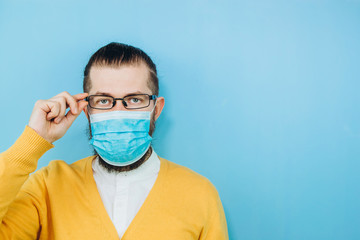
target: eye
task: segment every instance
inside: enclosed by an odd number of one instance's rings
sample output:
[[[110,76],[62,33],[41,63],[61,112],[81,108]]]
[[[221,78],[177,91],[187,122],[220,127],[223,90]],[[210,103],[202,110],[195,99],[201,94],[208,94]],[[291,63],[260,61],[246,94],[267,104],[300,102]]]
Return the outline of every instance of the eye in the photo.
[[[148,95],[143,95],[144,94],[140,95],[132,95],[124,97],[124,101],[126,102],[127,106],[125,106],[129,109],[134,108],[139,108],[143,107],[147,105],[147,101],[146,96]]]
[[[97,97],[96,97],[93,99],[94,105],[99,106],[107,106],[111,105],[113,101],[112,100],[111,98],[103,96],[99,96]]]
[[[138,98],[134,97],[135,98],[131,98],[130,101],[132,103],[138,103],[142,101]]]
[[[109,102],[109,100],[107,99],[100,99],[98,103],[101,104],[108,104]]]

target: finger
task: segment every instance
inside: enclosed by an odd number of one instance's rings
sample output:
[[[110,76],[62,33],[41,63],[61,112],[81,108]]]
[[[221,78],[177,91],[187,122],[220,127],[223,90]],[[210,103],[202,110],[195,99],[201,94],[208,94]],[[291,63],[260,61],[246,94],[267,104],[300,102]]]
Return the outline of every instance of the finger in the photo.
[[[71,111],[73,112],[71,113],[77,114],[78,108],[77,100],[71,95],[67,92],[63,92],[57,96],[63,98],[64,98],[67,106],[69,106]]]
[[[65,117],[67,106],[65,97],[60,97],[55,100],[55,101],[59,103],[60,107],[60,108],[58,116],[54,119],[55,123],[58,123]]]
[[[78,108],[78,112],[75,113],[75,115],[78,114],[80,114],[83,109],[88,105],[88,102],[84,100],[89,94],[87,93],[82,93],[74,95],[73,94],[74,100],[75,98],[78,102],[77,103]]]
[[[84,99],[90,94],[86,93],[81,93],[79,94],[74,95],[72,96],[76,99],[75,100],[79,101]]]
[[[74,99],[74,104],[72,105],[69,104],[72,112],[74,115],[79,114],[82,110],[84,108],[79,108],[79,102],[85,99],[88,95],[88,93],[82,93],[74,95],[71,96],[71,95],[67,93],[67,95],[65,92],[65,96],[70,100],[71,99],[69,98]],[[72,107],[76,105],[76,108]]]
[[[60,111],[60,104],[57,102],[50,101],[48,100],[49,101],[44,101],[44,105],[41,107],[47,114],[46,119],[49,121],[54,118],[55,118],[59,115]]]
[[[79,113],[85,109],[87,107],[88,103],[87,101],[82,101],[80,102],[79,103]]]
[[[79,103],[79,110],[78,114],[74,114],[71,112],[70,111],[67,113],[65,118],[66,120],[67,127],[70,127],[74,121],[80,114],[83,109],[88,105],[88,102],[83,101]]]

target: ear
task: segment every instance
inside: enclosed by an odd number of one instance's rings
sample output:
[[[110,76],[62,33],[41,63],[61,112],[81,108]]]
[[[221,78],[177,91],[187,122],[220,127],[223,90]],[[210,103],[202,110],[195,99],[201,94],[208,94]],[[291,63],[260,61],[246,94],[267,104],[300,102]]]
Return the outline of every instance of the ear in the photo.
[[[157,120],[161,113],[163,109],[165,104],[165,100],[164,97],[159,97],[156,99],[155,114],[155,121]]]

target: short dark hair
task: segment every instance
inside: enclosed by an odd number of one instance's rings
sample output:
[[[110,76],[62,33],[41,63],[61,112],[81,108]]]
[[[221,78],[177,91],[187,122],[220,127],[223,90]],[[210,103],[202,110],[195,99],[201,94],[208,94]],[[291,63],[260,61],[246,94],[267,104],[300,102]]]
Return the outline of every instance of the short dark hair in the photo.
[[[91,83],[89,75],[90,74],[90,70],[93,65],[102,66],[116,66],[138,64],[145,63],[149,69],[150,77],[148,84],[149,87],[152,92],[152,94],[157,95],[159,94],[159,87],[156,66],[151,59],[145,52],[138,48],[125,44],[113,42],[101,48],[92,55],[84,70],[83,91],[88,93],[91,87]]]

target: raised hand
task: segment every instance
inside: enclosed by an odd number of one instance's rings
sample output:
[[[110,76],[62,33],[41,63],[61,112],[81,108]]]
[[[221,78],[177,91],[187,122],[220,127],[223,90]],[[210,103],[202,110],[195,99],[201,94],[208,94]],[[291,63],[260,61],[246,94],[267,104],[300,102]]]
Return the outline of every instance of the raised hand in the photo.
[[[35,130],[38,134],[51,143],[63,137],[66,132],[85,107],[87,106],[88,102],[83,100],[89,95],[86,93],[82,93],[74,95],[71,95],[67,92],[63,92],[50,99],[46,100],[38,100],[35,104],[33,111],[30,118],[28,126]],[[70,108],[70,110],[66,113],[66,108]]]

